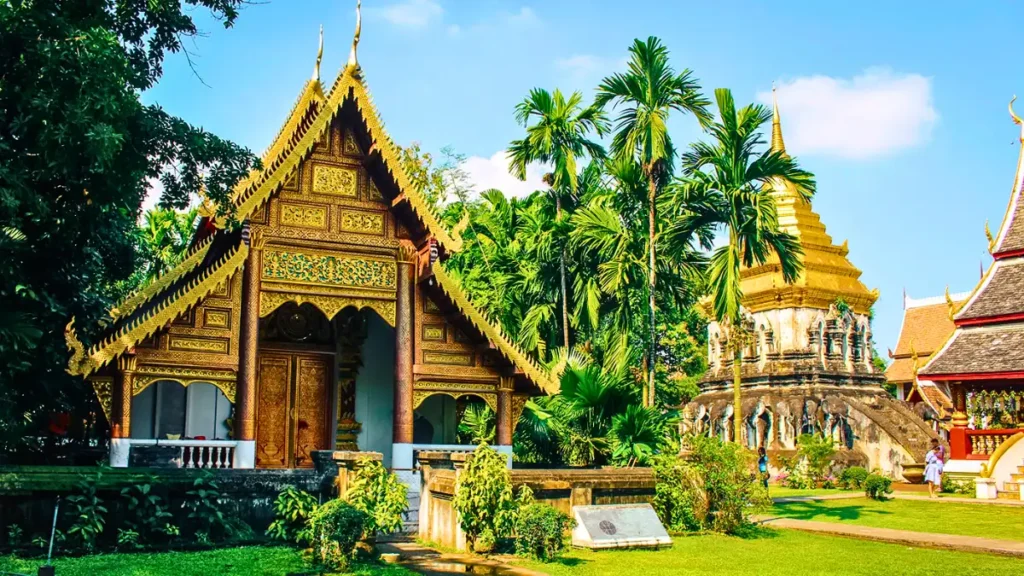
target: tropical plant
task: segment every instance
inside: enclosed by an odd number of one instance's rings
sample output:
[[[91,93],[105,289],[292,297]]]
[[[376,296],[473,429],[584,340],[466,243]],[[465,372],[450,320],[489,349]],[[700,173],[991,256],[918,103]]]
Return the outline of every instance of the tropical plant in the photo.
[[[453,506],[460,516],[460,523],[469,541],[473,543],[487,531],[497,538],[509,535],[513,528],[517,508],[505,457],[484,443],[479,445],[473,453],[463,472],[459,474],[453,501]]]
[[[476,444],[493,442],[496,434],[495,419],[495,413],[484,403],[471,403],[466,406],[461,420],[458,425],[458,440],[460,444]]]
[[[558,88],[552,93],[536,87],[516,108],[515,120],[528,131],[526,138],[512,141],[508,149],[510,172],[521,180],[525,180],[527,167],[531,162],[551,163],[552,171],[547,179],[550,194],[555,200],[557,221],[562,221],[562,199],[564,195],[575,195],[577,191],[577,162],[585,153],[596,159],[604,157],[604,150],[600,144],[587,138],[588,133],[592,131],[601,136],[607,125],[603,112],[595,107],[583,107],[581,92],[573,92],[567,100]],[[559,260],[563,347],[568,349],[570,345],[569,303],[566,275],[566,257],[563,234]]]
[[[344,497],[353,507],[365,515],[364,530],[367,535],[387,534],[399,531],[403,525],[403,515],[408,507],[407,488],[395,474],[391,473],[378,461],[365,457],[359,459],[352,481]]]
[[[892,493],[892,479],[881,474],[871,473],[864,482],[865,495],[870,498],[881,501],[887,500],[887,495]]]
[[[231,536],[230,524],[223,511],[220,500],[221,496],[219,485],[209,472],[205,471],[193,481],[192,488],[186,492],[185,507],[189,512],[187,517],[191,524],[197,541],[204,544]]]
[[[615,120],[615,133],[612,140],[611,153],[620,159],[635,162],[640,168],[647,182],[648,246],[647,274],[648,296],[647,388],[644,395],[644,405],[654,405],[656,326],[656,263],[657,203],[659,193],[672,175],[675,152],[668,130],[667,122],[671,111],[694,114],[703,126],[710,121],[707,109],[708,103],[700,93],[700,87],[689,69],[677,74],[670,64],[668,51],[658,38],[649,37],[645,43],[637,39],[629,49],[631,56],[626,73],[617,73],[604,79],[598,88],[595,105],[602,109],[609,105],[622,108]]]
[[[14,548],[18,547],[22,542],[24,535],[24,530],[20,525],[12,523],[7,527],[7,543],[9,547]]]
[[[777,258],[785,283],[795,282],[802,269],[802,251],[798,238],[779,228],[773,190],[783,189],[801,201],[809,200],[816,188],[813,176],[800,168],[781,146],[781,131],[778,139],[779,145],[758,155],[757,148],[763,143],[760,130],[772,115],[764,106],[752,104],[737,110],[731,91],[719,88],[715,93],[719,119],[708,127],[714,141],[694,143],[682,157],[683,178],[676,182],[668,203],[678,216],[664,233],[669,250],[685,250],[696,236],[704,248],[712,251],[708,281],[714,318],[733,333],[729,339],[733,360],[734,414],[742,414],[740,402],[740,373],[743,345],[745,341],[741,303],[742,295],[740,276],[741,268],[764,264],[774,254]],[[712,232],[719,227],[725,227],[727,244],[714,248]],[[734,442],[742,442],[742,417],[734,419]]]
[[[842,470],[840,474],[839,481],[840,486],[847,490],[858,490],[862,489],[869,474],[865,468],[860,466],[851,466]]]
[[[313,546],[313,557],[318,564],[333,571],[343,571],[347,569],[354,552],[355,546],[364,533],[366,516],[346,501],[339,499],[333,499],[320,506],[312,515],[311,522]]]
[[[117,542],[118,549],[126,549],[130,550],[137,549],[139,546],[140,535],[136,530],[130,529],[118,529]]]
[[[835,443],[832,439],[820,434],[805,434],[800,435],[797,441],[798,447],[798,456],[806,460],[808,473],[812,482],[817,486],[821,486],[830,471],[836,451]]]
[[[151,478],[148,481],[134,484],[121,490],[121,495],[124,501],[127,514],[125,522],[131,530],[137,534],[137,538],[151,538],[158,535],[166,535],[164,527],[172,516],[163,498],[154,491],[155,479]]]
[[[698,468],[674,454],[657,456],[653,460],[653,468],[655,483],[655,492],[651,503],[666,529],[671,532],[695,531],[703,529],[708,515],[709,503],[703,484],[703,476]]]
[[[275,539],[295,543],[301,545],[310,543],[312,537],[310,521],[318,506],[317,498],[309,493],[292,486],[286,486],[277,496],[274,503],[275,517],[266,531],[267,535]]]
[[[515,530],[516,537],[515,542],[516,553],[520,555],[546,562],[550,561],[557,557],[565,548],[565,533],[575,525],[574,520],[564,513],[547,504],[534,503],[526,506],[520,510]]]
[[[628,405],[623,413],[613,416],[609,434],[612,463],[619,466],[647,465],[653,456],[659,452],[666,442],[666,428],[668,421],[658,410],[637,405]]]
[[[108,510],[104,504],[104,500],[98,495],[98,485],[104,472],[102,467],[93,474],[81,478],[76,482],[75,493],[68,497],[69,506],[66,512],[70,518],[70,525],[67,534],[75,539],[87,552],[95,549],[98,538],[103,532],[107,521],[106,517]]]
[[[172,208],[163,208],[157,207],[145,212],[143,223],[138,229],[144,258],[142,269],[148,280],[164,273],[179,263],[186,254],[198,220],[198,209],[194,208],[184,211],[179,211]]]

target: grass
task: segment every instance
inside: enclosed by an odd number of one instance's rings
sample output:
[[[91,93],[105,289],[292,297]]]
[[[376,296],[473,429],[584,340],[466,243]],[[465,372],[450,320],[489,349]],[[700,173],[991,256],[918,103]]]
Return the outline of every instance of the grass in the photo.
[[[171,576],[250,575],[281,576],[294,572],[312,572],[311,567],[304,561],[300,550],[284,547],[238,547],[198,552],[175,552],[130,554],[116,553],[54,560],[55,572],[60,576]],[[43,559],[22,559],[9,556],[0,556],[0,573],[7,572],[35,575],[37,567],[45,563]],[[414,574],[403,568],[391,565],[362,564],[355,566],[352,574],[363,575],[404,576]]]
[[[811,501],[776,504],[772,510],[774,514],[795,519],[854,524],[874,527],[1024,541],[1024,507],[997,506],[916,500],[893,499],[882,502],[864,498],[822,501]]]
[[[797,489],[774,485],[770,485],[769,490],[769,494],[772,498],[791,497],[817,496],[847,494],[852,494],[859,493],[850,491],[835,489]],[[858,492],[863,493],[863,491]]]
[[[606,551],[572,550],[557,561],[549,564],[521,561],[519,565],[555,576],[581,576],[613,574],[641,574],[645,576],[708,574],[751,575],[828,575],[843,574],[873,576],[880,574],[919,575],[942,573],[951,570],[959,575],[980,575],[1020,573],[1021,560],[1017,559],[960,552],[916,548],[785,530],[761,529],[753,537],[743,538],[711,534],[674,538],[674,547],[658,551],[642,550]]]

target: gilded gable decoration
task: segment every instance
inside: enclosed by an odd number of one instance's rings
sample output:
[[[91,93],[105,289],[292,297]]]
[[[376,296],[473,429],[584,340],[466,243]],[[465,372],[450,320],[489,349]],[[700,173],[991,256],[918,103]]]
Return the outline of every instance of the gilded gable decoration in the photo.
[[[351,232],[363,234],[385,235],[385,228],[384,213],[342,209],[340,212],[340,230],[347,232]]]
[[[313,170],[312,192],[317,194],[333,195],[352,198],[358,197],[358,175],[354,169],[314,163]]]
[[[317,229],[328,229],[328,210],[326,206],[315,206],[300,204],[295,204],[284,202],[280,202],[280,224],[288,226]]]
[[[396,321],[396,301],[371,298],[364,298],[340,295],[309,294],[297,292],[260,292],[260,302],[259,313],[260,317],[267,317],[282,305],[288,302],[294,302],[298,304],[309,303],[321,311],[328,319],[333,318],[342,310],[350,306],[360,310],[369,308],[375,312],[393,328]]]
[[[265,280],[296,284],[305,284],[395,291],[397,284],[397,266],[395,260],[364,255],[355,255],[291,247],[286,248],[271,247],[264,250],[262,261],[262,272],[261,277]]]
[[[235,403],[236,389],[236,375],[234,371],[174,366],[152,366],[142,365],[133,379],[132,397],[138,395],[155,382],[162,381],[170,381],[175,382],[185,387],[197,383],[205,383],[210,384],[220,389],[231,403]]]

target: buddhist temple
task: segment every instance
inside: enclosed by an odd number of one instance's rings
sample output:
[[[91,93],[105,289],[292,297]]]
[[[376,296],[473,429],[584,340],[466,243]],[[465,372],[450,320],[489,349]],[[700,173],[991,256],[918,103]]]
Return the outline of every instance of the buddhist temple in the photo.
[[[904,316],[895,351],[889,350],[890,363],[885,372],[887,382],[895,386],[897,399],[908,403],[941,434],[945,433],[953,409],[948,390],[928,380],[918,379],[918,373],[933,353],[939,349],[955,328],[949,313],[949,302],[959,306],[970,294],[962,293],[942,296],[914,299],[904,294]]]
[[[741,371],[744,442],[751,448],[765,447],[770,456],[791,455],[801,433],[818,433],[834,438],[847,461],[881,469],[898,477],[912,467],[917,469],[935,432],[907,407],[891,398],[881,387],[885,377],[873,367],[870,314],[879,292],[867,288],[860,280],[861,272],[849,260],[847,243],[835,244],[810,203],[802,198],[792,183],[780,180],[771,184],[781,228],[799,238],[803,248],[803,271],[792,285],[784,281],[778,258],[773,255],[765,264],[740,270],[745,323]],[[701,392],[686,409],[684,421],[695,432],[732,439],[733,427],[731,329],[712,321],[709,326],[709,370],[700,384]],[[771,150],[786,153],[777,101],[774,106]]]
[[[1024,197],[1024,146],[1020,152],[1007,209],[998,233],[994,236],[985,226],[993,261],[979,283],[963,303],[949,303],[949,310],[955,329],[919,372],[919,376],[948,387],[951,393],[954,407],[950,432],[951,459],[945,470],[950,473],[976,477],[978,498],[1020,498],[1024,484],[1024,427]],[[1021,126],[1020,143],[1024,145],[1024,122],[1014,113],[1011,100],[1009,111],[1014,123]]]
[[[348,61],[331,84],[320,82],[323,35],[313,72],[262,158],[262,169],[250,173],[233,191],[233,210],[239,226],[225,221],[209,204],[183,261],[113,308],[99,338],[88,348],[79,340],[72,322],[65,333],[72,355],[67,369],[92,383],[109,423],[111,466],[141,465],[158,446],[180,466],[218,468],[299,468],[312,466],[311,453],[320,450],[363,450],[383,453],[385,466],[411,470],[414,449],[455,444],[456,421],[466,402],[484,402],[496,412],[498,448],[510,452],[513,426],[529,396],[557,391],[557,383],[484,316],[465,295],[458,278],[445,271],[444,261],[463,246],[460,234],[467,220],[449,229],[408,178],[372,100],[357,55],[361,25],[357,7],[357,26]]]

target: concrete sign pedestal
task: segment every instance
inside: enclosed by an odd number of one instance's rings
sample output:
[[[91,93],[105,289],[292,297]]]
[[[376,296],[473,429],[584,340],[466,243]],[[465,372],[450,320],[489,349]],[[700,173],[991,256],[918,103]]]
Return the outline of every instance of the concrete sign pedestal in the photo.
[[[614,505],[574,506],[573,513],[576,523],[572,536],[572,546],[594,549],[671,546],[672,541],[650,504],[625,504]]]

